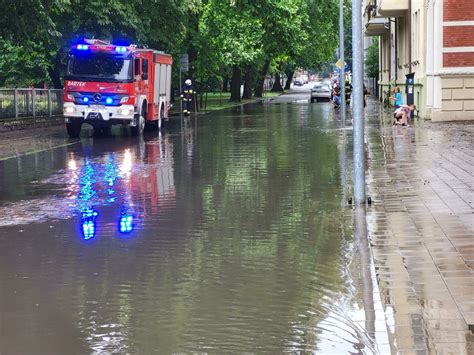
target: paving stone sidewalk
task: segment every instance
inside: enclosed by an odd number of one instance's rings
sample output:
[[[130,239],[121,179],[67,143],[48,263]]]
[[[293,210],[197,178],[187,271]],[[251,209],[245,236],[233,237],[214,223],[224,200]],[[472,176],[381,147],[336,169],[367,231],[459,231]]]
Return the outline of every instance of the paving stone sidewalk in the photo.
[[[440,123],[416,122],[409,128],[391,126],[391,114],[374,101],[367,111],[367,190],[374,202],[367,210],[368,231],[379,285],[394,353],[407,354],[474,354],[474,292],[474,123]]]

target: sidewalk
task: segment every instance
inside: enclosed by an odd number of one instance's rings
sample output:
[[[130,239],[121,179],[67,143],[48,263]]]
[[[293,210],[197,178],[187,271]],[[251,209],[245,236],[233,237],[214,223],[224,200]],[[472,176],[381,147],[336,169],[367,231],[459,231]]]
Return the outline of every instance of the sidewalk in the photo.
[[[372,197],[373,205],[367,208],[368,233],[371,244],[375,267],[394,353],[407,354],[474,354],[474,338],[471,332],[474,328],[474,160],[474,123],[443,123],[415,122],[414,126],[407,128],[391,126],[391,113],[383,110],[377,101],[372,101],[367,111],[366,131],[368,143],[367,168],[367,195]]]

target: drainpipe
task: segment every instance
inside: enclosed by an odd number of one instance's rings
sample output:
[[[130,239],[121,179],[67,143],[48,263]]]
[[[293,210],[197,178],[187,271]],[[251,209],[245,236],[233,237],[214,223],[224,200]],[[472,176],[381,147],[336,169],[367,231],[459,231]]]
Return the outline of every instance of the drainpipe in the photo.
[[[382,42],[384,44],[387,42],[382,38],[384,37],[380,37],[378,38],[379,42],[379,76],[377,84],[378,96],[382,101],[382,103],[384,99],[383,94],[384,93],[383,88],[383,81],[384,77],[383,72],[385,70],[383,62],[383,60],[386,56],[386,49],[384,52],[384,46],[382,46]],[[390,57],[388,61],[388,65],[389,79],[390,77],[390,64],[391,58]],[[390,35],[389,38],[390,40]],[[381,69],[383,68],[384,70]]]
[[[397,37],[398,29],[398,22],[396,17],[395,19],[395,29],[394,33],[395,51],[395,85],[397,84],[398,74],[398,41],[397,43],[398,35]]]
[[[409,74],[412,73],[412,1],[410,0],[408,2],[409,9],[408,10],[408,23],[409,39],[408,48],[409,70]]]

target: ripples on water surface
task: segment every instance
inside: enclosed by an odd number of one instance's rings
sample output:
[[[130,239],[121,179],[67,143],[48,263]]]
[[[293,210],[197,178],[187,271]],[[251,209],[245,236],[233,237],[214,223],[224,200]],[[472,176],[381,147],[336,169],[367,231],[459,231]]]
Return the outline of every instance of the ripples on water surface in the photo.
[[[140,140],[119,136],[99,139],[83,139],[80,144],[0,163],[2,178],[0,206],[0,308],[1,312],[0,353],[51,353],[124,352],[138,353],[205,352],[252,352],[315,351],[339,353],[375,352],[362,323],[350,321],[355,315],[364,314],[356,272],[351,267],[354,256],[351,221],[341,204],[343,197],[339,156],[340,131],[326,105],[259,105],[205,116],[197,122],[189,121],[161,136],[151,134]]]

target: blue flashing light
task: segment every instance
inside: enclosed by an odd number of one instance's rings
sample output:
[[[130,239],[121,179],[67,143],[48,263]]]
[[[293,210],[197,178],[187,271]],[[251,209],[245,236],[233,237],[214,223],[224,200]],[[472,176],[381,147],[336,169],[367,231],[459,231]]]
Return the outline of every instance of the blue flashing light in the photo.
[[[109,105],[113,103],[113,99],[111,97],[107,97],[106,100],[106,104],[110,104]]]
[[[127,51],[127,48],[122,46],[118,46],[117,48],[116,46],[116,52],[118,52],[123,53]]]
[[[98,212],[94,210],[90,209],[85,209],[82,213],[81,226],[84,239],[87,240],[93,238],[95,235],[96,230],[95,225],[95,220],[98,215]]]
[[[77,47],[78,50],[88,50],[89,48],[89,46],[85,44],[78,44]]]
[[[84,103],[88,103],[89,102],[89,98],[88,97],[84,97],[83,100]]]
[[[123,233],[130,233],[133,229],[133,216],[129,215],[122,215],[120,219],[119,228],[120,232]]]

